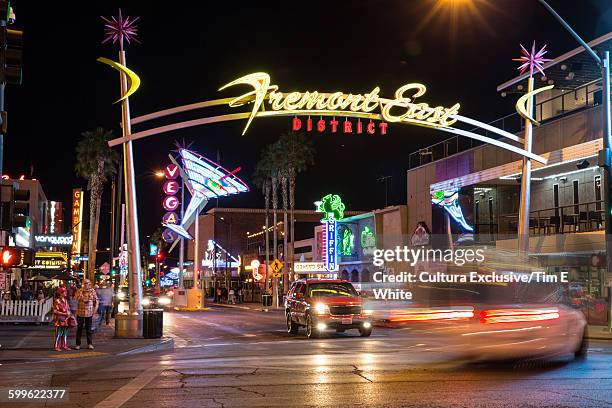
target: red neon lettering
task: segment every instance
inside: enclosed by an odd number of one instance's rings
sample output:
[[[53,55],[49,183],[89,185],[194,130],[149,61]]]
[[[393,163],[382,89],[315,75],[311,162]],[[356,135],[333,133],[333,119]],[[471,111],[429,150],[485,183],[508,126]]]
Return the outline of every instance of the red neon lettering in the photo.
[[[367,126],[366,130],[368,134],[374,134],[375,132],[375,126],[374,122],[369,122]]]
[[[332,120],[331,119],[330,124],[332,128],[332,133],[336,133],[337,131],[337,127],[339,123],[337,120]]]
[[[357,134],[361,134],[363,133],[363,129],[362,122],[359,120],[357,124]]]
[[[320,132],[324,132],[325,130],[325,121],[321,119],[317,122],[317,130]]]
[[[345,120],[343,124],[343,132],[346,133],[352,133],[352,123],[349,121]]]
[[[384,122],[382,122],[379,124],[380,134],[382,135],[386,135],[387,133],[388,123]]]
[[[298,131],[301,129],[302,123],[300,118],[296,117],[294,117],[292,121],[292,130],[294,131]]]
[[[312,131],[312,119],[310,118],[307,119],[306,127],[307,131]]]

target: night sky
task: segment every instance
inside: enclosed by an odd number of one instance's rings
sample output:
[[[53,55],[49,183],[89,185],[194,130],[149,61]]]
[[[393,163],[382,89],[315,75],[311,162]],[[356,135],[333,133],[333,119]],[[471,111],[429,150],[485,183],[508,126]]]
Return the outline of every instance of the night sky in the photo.
[[[250,88],[240,87],[217,93],[218,87],[242,75],[259,71],[268,72],[281,91],[310,90],[364,93],[380,85],[382,97],[392,97],[396,88],[408,82],[422,82],[429,88],[422,100],[434,105],[461,103],[461,114],[486,122],[513,112],[516,97],[500,98],[495,86],[515,76],[520,44],[547,43],[551,58],[576,47],[574,40],[535,0],[475,0],[476,10],[465,7],[456,9],[442,7],[434,14],[438,0],[377,0],[278,2],[205,1],[201,2],[76,1],[57,2],[14,0],[18,28],[24,30],[23,86],[7,86],[6,109],[9,114],[9,132],[5,137],[5,172],[14,177],[32,172],[41,182],[48,198],[69,204],[71,188],[87,184],[74,175],[74,150],[81,132],[100,126],[112,129],[119,135],[120,107],[112,104],[119,95],[117,72],[95,60],[99,55],[117,60],[116,46],[100,44],[104,33],[100,16],[116,15],[118,6],[129,16],[139,15],[139,37],[141,43],[127,46],[127,65],[139,74],[143,85],[131,99],[132,117],[170,107],[242,94]],[[329,192],[341,194],[348,209],[373,209],[385,206],[384,184],[376,180],[383,175],[393,176],[388,204],[406,203],[406,174],[409,153],[448,137],[442,133],[413,126],[391,125],[388,135],[311,134],[317,153],[315,166],[298,177],[297,208],[312,209],[314,201]],[[220,155],[221,164],[228,169],[243,166],[239,176],[252,186],[251,176],[262,147],[276,140],[279,134],[290,129],[291,118],[256,118],[245,137],[240,134],[246,122],[240,121],[197,127],[143,139],[134,143],[141,232],[146,235],[158,226],[161,215],[161,183],[151,173],[162,166],[177,141],[192,143],[191,148],[214,160]],[[588,42],[612,29],[612,2],[608,0],[549,0]],[[242,196],[220,199],[220,207],[263,207],[263,198],[257,188]],[[104,245],[107,228],[101,225],[100,245]]]

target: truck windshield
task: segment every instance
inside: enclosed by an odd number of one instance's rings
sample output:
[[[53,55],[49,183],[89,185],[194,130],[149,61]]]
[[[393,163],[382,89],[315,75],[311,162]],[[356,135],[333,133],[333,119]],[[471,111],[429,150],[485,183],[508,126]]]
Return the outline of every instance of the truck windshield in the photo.
[[[309,285],[309,297],[354,297],[359,296],[353,286],[349,283],[327,283],[314,283]]]

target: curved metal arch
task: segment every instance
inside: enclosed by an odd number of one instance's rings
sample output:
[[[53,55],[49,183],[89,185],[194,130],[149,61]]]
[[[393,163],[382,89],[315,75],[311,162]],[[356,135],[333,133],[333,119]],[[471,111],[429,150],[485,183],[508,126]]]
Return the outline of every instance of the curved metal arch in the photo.
[[[207,117],[170,124],[133,133],[129,136],[110,140],[108,145],[112,147],[132,140],[138,140],[146,137],[190,127],[229,121],[246,119],[250,116],[250,112],[236,113]],[[545,158],[500,140],[487,137],[468,131],[451,127],[429,127],[466,137],[496,146],[544,164],[548,161]],[[163,110],[134,118],[131,123],[136,124],[175,114],[203,108],[227,104],[233,97],[196,103]],[[314,110],[312,111],[291,112],[283,111],[263,111],[257,113],[257,117],[290,116],[300,115],[335,116],[380,120],[382,115],[345,111],[336,111]],[[514,135],[478,121],[458,115],[456,115],[458,120],[472,125],[479,126],[490,131],[494,130],[506,137],[511,136],[513,141],[521,141]]]

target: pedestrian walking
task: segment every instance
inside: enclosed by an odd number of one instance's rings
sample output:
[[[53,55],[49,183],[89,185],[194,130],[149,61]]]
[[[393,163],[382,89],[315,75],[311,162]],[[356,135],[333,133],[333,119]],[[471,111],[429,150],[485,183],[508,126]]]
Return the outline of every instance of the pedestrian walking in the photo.
[[[87,344],[89,349],[94,349],[93,343],[92,320],[94,313],[98,306],[98,299],[95,291],[92,287],[90,279],[83,279],[83,287],[77,291],[76,297],[77,303],[77,321],[78,323],[76,335],[76,344],[75,349],[79,351],[80,347],[83,328],[86,330]]]
[[[105,282],[101,287],[96,290],[96,293],[99,300],[99,305],[98,312],[99,316],[97,324],[98,329],[101,325],[103,320],[105,320],[107,326],[110,324],[110,317],[112,309],[112,302],[114,293],[111,287]]]
[[[13,283],[10,288],[11,300],[19,300],[20,298],[20,289],[17,280],[14,280]]]
[[[233,288],[230,288],[228,294],[228,304],[235,304],[236,302],[235,297],[235,293]]]
[[[68,350],[72,349],[68,345],[67,340],[69,328],[70,327],[69,323],[71,314],[66,298],[66,289],[60,288],[57,293],[53,304],[53,308],[55,332],[55,336],[54,347],[56,351]]]
[[[222,291],[220,287],[217,287],[216,292],[215,302],[217,303],[221,303]]]

